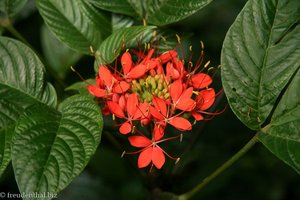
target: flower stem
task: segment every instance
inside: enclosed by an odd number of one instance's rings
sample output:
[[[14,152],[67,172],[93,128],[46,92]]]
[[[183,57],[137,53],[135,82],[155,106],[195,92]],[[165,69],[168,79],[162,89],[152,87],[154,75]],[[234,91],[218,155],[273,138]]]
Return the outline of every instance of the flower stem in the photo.
[[[223,172],[233,164],[239,159],[246,153],[255,145],[258,140],[258,133],[256,133],[247,144],[234,155],[222,165],[218,168],[211,174],[207,177],[201,182],[199,184],[189,191],[179,196],[179,200],[186,200],[191,198],[192,197],[201,190],[215,178]]]

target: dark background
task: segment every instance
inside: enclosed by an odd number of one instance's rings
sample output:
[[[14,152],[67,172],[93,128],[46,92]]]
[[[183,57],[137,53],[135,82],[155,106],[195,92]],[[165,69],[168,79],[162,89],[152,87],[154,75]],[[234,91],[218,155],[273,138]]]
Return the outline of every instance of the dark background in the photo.
[[[101,144],[86,169],[59,195],[59,199],[66,200],[72,200],[83,199],[87,200],[98,199],[150,199],[155,191],[161,190],[180,194],[186,192],[208,175],[246,144],[255,133],[241,123],[228,107],[224,113],[209,121],[199,122],[191,132],[185,133],[183,142],[173,141],[166,147],[170,154],[181,156],[181,161],[175,166],[169,159],[161,171],[154,170],[149,174],[147,169],[138,170],[136,164],[136,155],[124,158],[120,158],[122,151],[129,148],[126,141],[110,128],[106,127],[104,131]],[[262,144],[258,143],[248,153],[229,169],[203,189],[194,199],[223,200],[261,200],[295,200],[300,199],[300,182],[299,175],[268,151]],[[245,0],[216,0],[202,10],[181,22],[172,24],[167,27],[184,35],[194,34],[188,39],[193,46],[195,58],[200,45],[199,40],[203,41],[205,45],[206,61],[211,59],[211,66],[217,67],[220,63],[220,55],[223,41],[227,31],[246,2]],[[33,47],[43,56],[43,51],[40,33],[43,21],[39,14],[35,9],[32,0],[17,18],[15,24],[16,29],[20,31]],[[0,192],[18,193],[17,185],[14,178],[11,164],[0,180]],[[75,66],[85,78],[94,77],[93,64],[93,59],[89,57],[81,57]],[[67,86],[80,80],[76,74],[68,71],[63,79]],[[47,77],[56,87],[59,97],[63,98],[67,94],[63,91],[64,87],[55,82],[52,76]],[[216,109],[221,111],[227,104],[225,96],[219,94]],[[214,86],[221,90],[220,72],[214,77]],[[126,145],[115,147],[110,138],[112,134],[118,143]],[[2,35],[11,36],[7,31]],[[108,125],[110,119],[106,119]]]

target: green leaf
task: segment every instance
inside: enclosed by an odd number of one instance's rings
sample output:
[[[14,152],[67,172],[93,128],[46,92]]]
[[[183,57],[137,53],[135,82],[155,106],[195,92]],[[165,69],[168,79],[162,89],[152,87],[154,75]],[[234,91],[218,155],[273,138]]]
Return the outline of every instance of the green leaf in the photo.
[[[90,95],[89,91],[87,89],[87,85],[90,84],[95,84],[95,79],[87,79],[84,83],[83,81],[77,82],[75,83],[66,88],[65,87],[65,91],[77,91],[79,94],[84,95]],[[92,98],[95,96],[91,96]]]
[[[260,141],[272,152],[286,163],[296,170],[300,174],[300,115],[300,68],[299,68],[288,88],[284,94],[272,116],[271,123],[266,127],[266,131],[260,134],[259,137]]]
[[[126,1],[128,0],[89,0],[92,4],[104,10],[105,10],[116,13],[127,15],[137,18],[139,17],[138,13],[136,13],[132,6]]]
[[[1,0],[0,3],[0,13],[3,12],[4,14],[5,15],[11,18],[12,17],[14,16],[24,7],[28,0]]]
[[[59,111],[40,104],[29,107],[21,118],[16,126],[12,150],[12,160],[15,176],[21,193],[30,193],[35,192],[39,193],[48,192],[55,194],[59,193],[63,189],[84,169],[100,142],[101,135],[103,124],[103,120],[99,106],[91,99],[84,96],[77,95],[69,98],[61,103]],[[23,198],[27,200],[32,198]]]
[[[132,26],[134,27],[125,28],[115,32],[104,41],[103,42],[95,53],[96,60],[95,71],[99,70],[98,69],[98,65],[102,64],[106,64],[110,63],[119,55],[120,51],[124,46],[128,47],[136,45],[139,40],[139,37],[143,37],[143,36],[147,31],[151,31],[156,27],[152,26]]]
[[[90,54],[90,46],[94,47],[98,47],[104,38],[106,38],[111,32],[111,22],[110,17],[107,13],[101,12],[92,6],[88,1],[84,0],[66,0],[62,1],[58,0],[51,0],[47,1],[43,0],[36,0],[36,4],[39,11],[45,22],[53,33],[63,42],[73,49],[82,53]]]
[[[159,25],[165,25],[179,21],[193,14],[204,7],[209,4],[213,0],[151,0],[113,0],[115,1],[107,0],[103,0],[99,1],[93,0],[89,0],[98,7],[102,9],[131,16],[139,20],[144,19],[150,24]]]
[[[258,130],[265,121],[272,110],[277,99],[281,92],[300,65],[300,26],[299,22],[300,16],[300,5],[298,0],[285,1],[271,0],[261,0],[263,1],[249,0],[229,30],[225,39],[223,46],[221,60],[221,72],[224,89],[230,105],[233,111],[240,120],[251,129]]]
[[[41,31],[41,42],[45,59],[51,68],[56,72],[59,77],[63,79],[70,70],[70,66],[74,65],[82,56],[81,54],[77,53],[72,50],[67,46],[55,38],[54,36],[49,30],[46,26],[42,26]]]
[[[51,85],[44,80],[44,67],[39,59],[32,50],[19,41],[4,37],[0,37],[0,136],[1,140],[0,151],[0,175],[3,172],[10,160],[10,146],[13,133],[13,128],[17,120],[22,113],[24,109],[33,104],[40,103],[55,107],[57,102],[55,89]]]
[[[112,14],[112,31],[114,32],[119,30],[119,29],[128,27],[132,26],[134,21],[133,20],[132,18],[122,15],[114,14]]]

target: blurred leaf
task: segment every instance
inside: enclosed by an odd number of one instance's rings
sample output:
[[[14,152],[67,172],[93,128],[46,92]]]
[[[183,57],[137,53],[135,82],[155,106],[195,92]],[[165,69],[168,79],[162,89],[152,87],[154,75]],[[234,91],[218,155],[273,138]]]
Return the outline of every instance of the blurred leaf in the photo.
[[[235,114],[245,125],[254,130],[258,130],[265,121],[273,108],[276,100],[292,76],[299,67],[300,63],[300,26],[299,22],[300,14],[300,5],[298,0],[285,1],[271,0],[261,0],[263,1],[250,0],[246,5],[233,24],[228,32],[223,45],[221,60],[221,69],[223,86],[230,105]]]
[[[28,0],[1,0],[0,3],[0,14],[1,12],[5,15],[11,18],[12,17],[18,13],[24,7]],[[0,15],[1,17],[1,13]]]
[[[264,145],[272,152],[286,163],[296,170],[300,174],[300,115],[300,70],[299,68],[288,88],[284,94],[277,107],[272,117],[271,122],[266,128],[266,133],[261,133],[259,138]]]
[[[133,45],[136,45],[139,40],[139,37],[143,37],[143,34],[147,31],[151,30],[155,28],[154,26],[135,26],[131,27],[122,29],[117,32],[115,32],[106,39],[99,47],[95,54],[96,60],[95,71],[99,70],[98,69],[98,65],[110,63],[119,55],[120,51],[124,46],[128,48],[129,47]]]
[[[80,176],[76,177],[72,183],[58,196],[58,200],[80,200],[84,199],[85,200],[108,199],[112,199],[114,198],[109,198],[114,192],[109,187],[102,183],[100,177],[95,178],[95,176],[93,175],[88,174],[87,172],[83,172]]]
[[[111,32],[111,22],[110,17],[107,13],[101,12],[92,6],[88,1],[82,0],[66,0],[62,1],[58,0],[51,0],[47,1],[43,0],[36,0],[36,4],[39,11],[45,22],[53,33],[63,42],[73,49],[81,53],[90,54],[90,46],[97,47],[99,46],[103,39],[107,37]]]
[[[0,37],[0,113],[0,136],[1,140],[0,151],[0,176],[3,172],[10,160],[11,139],[13,135],[13,129],[16,122],[25,109],[26,108],[33,104],[40,103],[46,104],[55,108],[57,102],[55,89],[50,84],[44,81],[44,67],[39,59],[32,50],[19,41],[4,37]]]
[[[146,0],[148,1],[140,0],[117,0],[113,1],[109,0],[104,0],[98,1],[94,0],[90,0],[93,4],[102,9],[131,16],[139,20],[144,19],[148,22],[155,25],[165,25],[179,21],[193,14],[197,11],[209,4],[213,0],[184,0],[186,1],[178,0]]]
[[[74,90],[78,92],[79,94],[84,95],[90,95],[90,94],[87,89],[87,85],[90,84],[95,84],[95,79],[87,79],[84,83],[83,81],[77,82],[75,83],[66,88],[65,87],[65,91],[70,91]],[[91,96],[92,98],[95,96]]]
[[[56,39],[46,26],[42,26],[41,31],[41,42],[46,61],[55,72],[57,73],[60,78],[64,78],[65,77],[67,72],[70,71],[70,67],[74,64],[80,59],[82,55],[73,51],[67,46]]]
[[[59,193],[63,189],[84,169],[100,142],[103,122],[99,106],[92,100],[84,96],[76,95],[67,99],[61,103],[59,111],[42,105],[34,105],[28,108],[25,113],[18,122],[13,140],[12,155],[12,160],[15,176],[21,193],[30,193],[35,192],[39,193],[48,192],[55,194]],[[33,198],[23,198],[27,200]]]
[[[133,20],[132,18],[122,15],[114,14],[112,14],[112,31],[114,32],[122,28],[124,28],[132,26],[134,21]]]

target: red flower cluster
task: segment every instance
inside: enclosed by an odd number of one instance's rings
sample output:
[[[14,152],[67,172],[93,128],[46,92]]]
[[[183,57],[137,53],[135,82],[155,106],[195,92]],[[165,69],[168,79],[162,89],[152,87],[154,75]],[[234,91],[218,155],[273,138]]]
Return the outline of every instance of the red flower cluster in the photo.
[[[121,134],[125,135],[131,133],[128,139],[131,145],[142,149],[133,153],[140,153],[138,160],[138,167],[142,168],[149,165],[154,166],[159,169],[165,164],[165,155],[171,158],[175,159],[166,153],[158,144],[162,142],[179,137],[180,136],[165,138],[165,129],[168,124],[181,131],[185,131],[193,129],[189,118],[193,117],[197,121],[204,119],[203,113],[206,114],[205,110],[211,107],[215,100],[216,95],[214,89],[209,87],[212,82],[212,78],[200,69],[200,63],[192,69],[191,64],[185,69],[183,60],[179,59],[178,54],[176,50],[171,50],[161,54],[155,53],[155,49],[150,49],[146,55],[144,53],[132,51],[138,58],[136,62],[133,61],[132,54],[128,51],[122,54],[120,61],[121,63],[121,71],[108,65],[103,65],[99,66],[99,73],[96,78],[96,85],[88,85],[88,89],[91,94],[101,99],[103,103],[103,112],[105,115],[110,114],[122,120],[119,130]],[[153,129],[150,139],[136,128],[139,124],[144,126],[149,125]],[[128,151],[127,154],[132,154]]]

